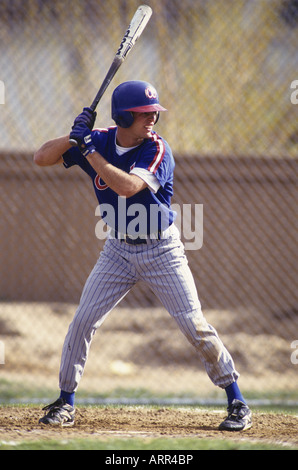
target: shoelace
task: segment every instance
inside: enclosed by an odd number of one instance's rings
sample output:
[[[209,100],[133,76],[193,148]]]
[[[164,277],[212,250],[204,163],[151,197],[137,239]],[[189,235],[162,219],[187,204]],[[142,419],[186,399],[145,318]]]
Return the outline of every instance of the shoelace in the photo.
[[[240,404],[234,404],[232,408],[230,412],[229,410],[229,414],[228,417],[231,418],[238,418],[241,411],[242,405]]]
[[[52,412],[53,412],[60,409],[59,408],[65,404],[63,400],[59,399],[54,402],[53,403],[46,406],[41,410],[45,411],[50,410]]]

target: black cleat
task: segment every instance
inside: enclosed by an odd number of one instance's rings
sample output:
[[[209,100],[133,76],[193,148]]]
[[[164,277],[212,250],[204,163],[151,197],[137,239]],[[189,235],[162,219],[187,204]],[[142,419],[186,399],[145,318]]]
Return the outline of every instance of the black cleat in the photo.
[[[55,426],[70,427],[74,425],[75,412],[75,408],[68,404],[66,402],[63,398],[59,398],[53,403],[43,408],[43,410],[47,412],[43,417],[39,419],[39,423],[49,425]]]
[[[234,399],[231,405],[227,407],[228,414],[227,418],[219,425],[219,430],[232,431],[241,431],[249,429],[252,425],[252,414],[248,406],[244,403],[238,399]]]

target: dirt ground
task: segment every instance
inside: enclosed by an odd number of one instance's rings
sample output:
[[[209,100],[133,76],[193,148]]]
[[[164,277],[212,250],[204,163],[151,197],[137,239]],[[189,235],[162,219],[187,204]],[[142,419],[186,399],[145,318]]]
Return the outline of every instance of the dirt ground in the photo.
[[[44,413],[41,407],[4,407],[0,407],[0,441],[11,442],[17,442],[21,440],[69,440],[77,438],[84,438],[105,440],[112,437],[139,438],[176,437],[174,438],[189,437],[203,439],[218,439],[249,440],[256,442],[282,444],[287,448],[298,447],[298,416],[290,415],[256,413],[253,417],[253,427],[241,433],[234,433],[224,432],[217,429],[219,424],[225,417],[225,411],[211,411],[186,408],[158,408],[132,407],[118,408],[108,407],[104,408],[82,407],[77,408],[75,425],[71,428],[49,428],[39,424],[38,420]]]

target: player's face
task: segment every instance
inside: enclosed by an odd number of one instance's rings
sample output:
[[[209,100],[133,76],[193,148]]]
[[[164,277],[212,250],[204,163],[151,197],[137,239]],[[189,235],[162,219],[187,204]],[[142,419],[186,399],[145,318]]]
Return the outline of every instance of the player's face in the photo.
[[[143,112],[141,113],[137,112],[133,112],[134,120],[133,124],[129,128],[139,139],[150,138],[155,123],[157,119],[157,113],[156,111],[154,112]]]
[[[153,127],[156,122],[158,114],[157,112],[146,112],[148,113],[133,112],[134,121],[132,125],[128,128],[123,128],[118,125],[117,134],[117,143],[124,147],[131,147],[139,145],[145,140],[143,139],[150,138]]]

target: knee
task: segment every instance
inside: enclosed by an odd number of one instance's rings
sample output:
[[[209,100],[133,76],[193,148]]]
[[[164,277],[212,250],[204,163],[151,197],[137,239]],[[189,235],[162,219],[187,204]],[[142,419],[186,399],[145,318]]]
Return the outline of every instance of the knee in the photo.
[[[194,338],[196,338],[196,342],[200,337],[205,336],[206,332],[210,330],[210,326],[207,322],[203,314],[201,308],[186,312],[185,312],[175,316],[175,319],[179,326],[179,327],[188,339],[192,342],[194,341]]]

